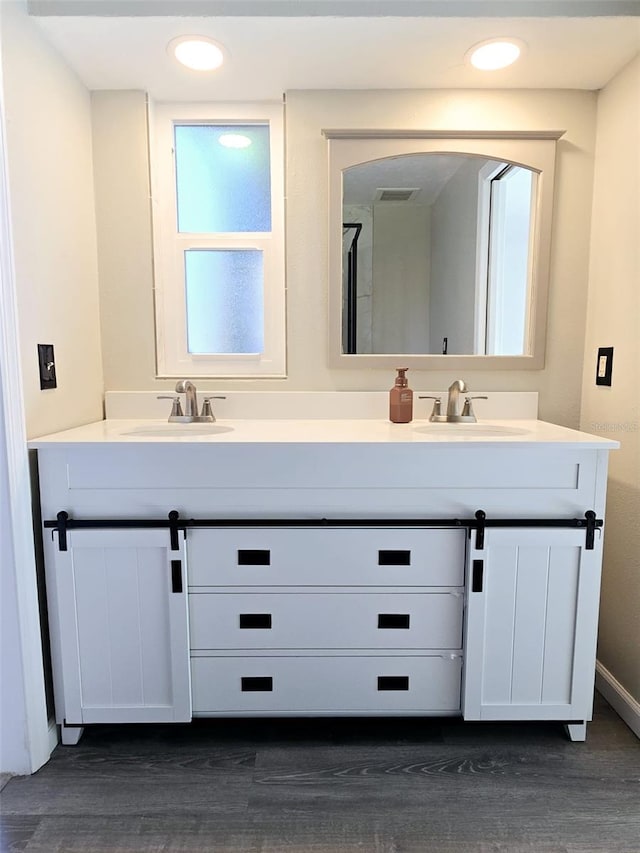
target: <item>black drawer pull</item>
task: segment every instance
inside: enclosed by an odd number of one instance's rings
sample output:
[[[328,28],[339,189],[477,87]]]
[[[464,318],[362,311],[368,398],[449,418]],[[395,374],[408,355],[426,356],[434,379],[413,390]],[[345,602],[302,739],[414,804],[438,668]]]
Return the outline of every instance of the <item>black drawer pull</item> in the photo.
[[[409,629],[410,625],[410,614],[378,614],[378,629]]]
[[[240,629],[272,629],[272,615],[267,613],[248,613],[239,615],[239,625]]]
[[[241,677],[241,688],[242,692],[273,692],[273,681],[272,677]]]
[[[238,565],[252,566],[259,565],[270,565],[270,550],[252,549],[248,549],[244,550],[238,550]]]
[[[472,569],[472,592],[483,592],[483,560],[473,560]]]
[[[405,691],[409,690],[409,676],[380,676],[378,679],[378,691]]]
[[[378,550],[378,565],[385,566],[406,566],[410,565],[411,550]]]
[[[181,560],[171,560],[171,571],[172,593],[182,593],[183,591],[182,573]]]

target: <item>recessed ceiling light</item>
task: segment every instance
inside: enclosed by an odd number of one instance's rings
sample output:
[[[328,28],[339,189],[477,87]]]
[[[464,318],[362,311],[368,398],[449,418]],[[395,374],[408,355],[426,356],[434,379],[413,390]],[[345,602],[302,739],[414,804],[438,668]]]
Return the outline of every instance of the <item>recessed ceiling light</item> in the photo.
[[[219,137],[219,143],[225,147],[241,149],[251,146],[252,142],[250,138],[242,134],[226,133]]]
[[[524,48],[524,43],[518,39],[508,38],[495,38],[473,46],[467,53],[468,61],[476,68],[482,70],[496,70],[506,67],[516,61]]]
[[[210,38],[201,36],[180,36],[170,42],[167,49],[180,63],[193,70],[204,71],[210,71],[218,68],[224,63],[224,54],[221,46]]]

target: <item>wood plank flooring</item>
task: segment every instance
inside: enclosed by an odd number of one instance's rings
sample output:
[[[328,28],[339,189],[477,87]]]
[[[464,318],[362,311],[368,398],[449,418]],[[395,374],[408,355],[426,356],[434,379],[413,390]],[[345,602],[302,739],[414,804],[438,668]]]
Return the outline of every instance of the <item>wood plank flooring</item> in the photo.
[[[31,777],[12,778],[0,795],[2,853],[300,853],[640,853],[640,742],[599,696],[586,744],[568,742],[560,724],[475,724],[453,720],[371,719],[198,721],[190,726],[101,726],[88,728],[78,747],[58,747],[48,764]]]

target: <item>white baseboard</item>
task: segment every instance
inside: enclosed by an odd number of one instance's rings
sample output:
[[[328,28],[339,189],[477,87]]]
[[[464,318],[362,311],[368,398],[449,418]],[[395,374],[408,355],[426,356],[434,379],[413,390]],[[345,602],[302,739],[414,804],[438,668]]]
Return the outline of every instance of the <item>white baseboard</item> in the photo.
[[[640,737],[640,704],[598,660],[596,666],[596,688],[639,739]]]

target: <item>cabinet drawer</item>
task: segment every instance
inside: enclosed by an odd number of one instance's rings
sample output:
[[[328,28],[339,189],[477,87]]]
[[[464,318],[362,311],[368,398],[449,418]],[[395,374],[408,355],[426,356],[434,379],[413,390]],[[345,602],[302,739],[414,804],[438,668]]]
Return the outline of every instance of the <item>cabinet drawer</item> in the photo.
[[[194,657],[192,662],[193,715],[298,713],[339,714],[397,713],[436,714],[459,711],[460,705],[461,658],[454,656],[343,657],[319,656],[293,657]]]
[[[462,632],[463,596],[460,592],[416,593],[286,593],[190,593],[190,609],[191,649],[290,649],[375,648],[398,649],[404,648],[453,649],[461,648]]]
[[[465,531],[448,529],[385,528],[365,528],[324,529],[310,528],[273,528],[193,529],[188,534],[190,582],[194,586],[262,586],[269,585],[292,586],[345,586],[362,585],[385,586],[463,586],[465,550]]]

